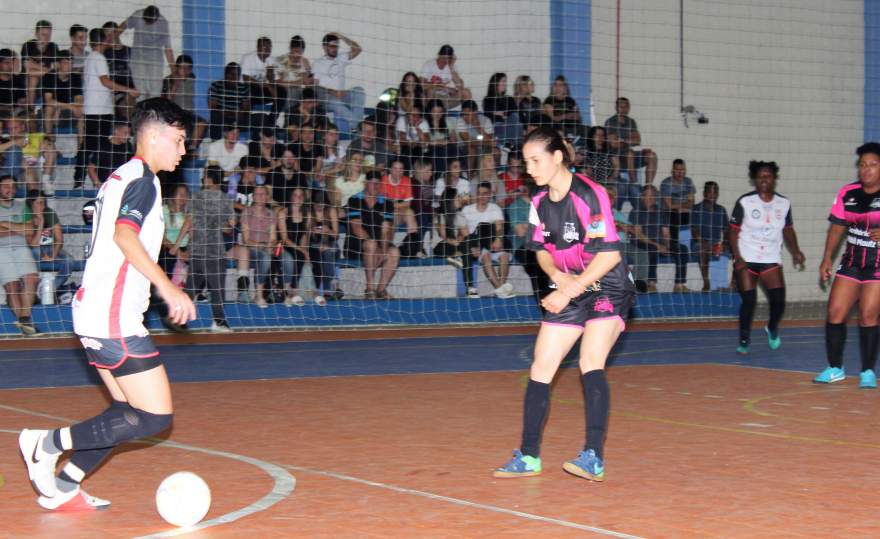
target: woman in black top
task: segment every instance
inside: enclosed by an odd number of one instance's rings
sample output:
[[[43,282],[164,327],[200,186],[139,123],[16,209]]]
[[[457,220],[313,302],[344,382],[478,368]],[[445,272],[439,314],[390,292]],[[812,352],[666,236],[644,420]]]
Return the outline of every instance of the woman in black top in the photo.
[[[544,114],[552,118],[555,126],[559,129],[569,131],[572,127],[580,125],[581,121],[581,115],[577,104],[571,96],[569,86],[566,79],[563,75],[558,75],[554,80],[550,95],[544,100],[543,104]]]
[[[609,152],[605,129],[601,126],[593,126],[588,130],[587,151],[584,160],[584,167],[587,176],[594,180],[604,185],[610,180],[616,180],[619,170],[619,161],[617,157]]]
[[[282,259],[282,271],[286,285],[288,285],[284,305],[289,305],[303,306],[305,302],[299,291],[299,282],[304,264],[309,258],[309,246],[310,210],[306,201],[305,190],[301,187],[296,187],[291,192],[290,198],[286,208],[281,209],[277,214],[277,227],[283,248],[281,255]]]
[[[486,95],[483,100],[483,112],[493,121],[495,137],[500,143],[514,146],[518,145],[522,137],[522,126],[518,116],[516,102],[513,97],[506,94],[507,80],[506,73],[496,72],[491,76],[488,86]]]
[[[309,221],[310,223],[308,251],[316,286],[315,303],[320,306],[326,306],[326,295],[339,294],[333,290],[332,281],[335,276],[337,253],[337,241],[339,232],[338,221],[338,209],[328,202],[325,190],[314,190],[312,196],[312,201]]]
[[[528,75],[522,75],[516,78],[514,86],[514,98],[520,121],[524,126],[533,121],[533,118],[539,118],[542,113],[542,105],[540,99],[534,96],[534,82]]]

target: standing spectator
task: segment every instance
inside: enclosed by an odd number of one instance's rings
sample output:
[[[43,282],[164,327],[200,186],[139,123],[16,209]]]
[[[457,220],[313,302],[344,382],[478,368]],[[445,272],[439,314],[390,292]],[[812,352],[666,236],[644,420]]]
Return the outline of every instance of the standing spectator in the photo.
[[[507,281],[509,269],[510,255],[504,248],[504,216],[500,207],[492,201],[492,186],[487,182],[482,182],[478,185],[476,197],[477,202],[464,207],[460,212],[464,220],[462,228],[467,230],[467,247],[472,259],[479,262],[493,287],[496,296],[504,299],[512,297],[513,285]],[[474,297],[478,293],[472,282],[467,284],[468,297]],[[496,261],[500,265],[497,273],[494,267]],[[466,265],[465,270],[471,270],[470,265]]]
[[[336,262],[338,255],[337,241],[339,233],[339,221],[337,208],[330,204],[325,191],[319,190],[313,193],[310,208],[309,225],[309,246],[308,251],[317,290],[314,299],[315,303],[320,306],[326,306],[327,301],[325,296],[337,294],[332,284],[336,271]]]
[[[165,63],[170,67],[174,65],[174,55],[172,50],[168,23],[157,7],[152,4],[143,9],[137,10],[119,25],[119,32],[123,33],[127,29],[134,30],[133,44],[131,51],[131,70],[135,83],[135,87],[139,89],[141,99],[160,96]]]
[[[205,119],[195,114],[195,76],[193,72],[193,61],[190,55],[182,54],[176,58],[171,74],[163,79],[162,86],[162,97],[174,102],[183,109],[191,113],[195,120],[192,133],[187,138],[188,147],[194,149],[199,147],[204,137],[207,126]]]
[[[209,125],[209,136],[213,139],[219,139],[226,130],[229,125],[243,125],[249,128],[251,123],[250,116],[251,105],[249,87],[240,81],[241,70],[239,64],[231,62],[224,67],[224,79],[211,82],[208,93],[208,104],[210,112]]]
[[[645,184],[652,184],[656,175],[657,165],[657,157],[654,151],[649,148],[641,147],[642,143],[641,137],[636,121],[629,116],[630,108],[630,101],[625,97],[619,97],[616,102],[616,114],[606,120],[604,125],[607,131],[608,141],[611,150],[620,160],[621,168],[626,172],[630,183],[638,183],[636,172],[641,166],[646,166]]]
[[[128,88],[136,88],[131,69],[131,48],[123,44],[120,39],[121,31],[118,24],[113,21],[107,21],[102,27],[105,33],[105,37],[109,40],[108,45],[104,52],[109,68],[110,76],[113,81]],[[138,97],[125,92],[116,91],[114,95],[114,102],[116,109],[116,115],[127,119],[130,115],[130,111],[136,102]]]
[[[718,257],[722,253],[724,238],[727,237],[728,215],[725,208],[717,203],[719,192],[719,185],[713,181],[704,182],[703,200],[693,206],[691,227],[693,238],[698,248],[700,269],[703,281],[702,291],[711,291],[711,284],[709,278],[709,264],[710,258]]]
[[[57,151],[52,137],[48,137],[43,132],[32,133],[28,132],[28,120],[22,117],[14,117],[7,120],[8,132],[8,140],[0,143],[0,155],[4,161],[0,169],[0,175],[8,174],[13,176],[28,190],[38,190],[41,183],[47,191],[52,192],[54,188],[52,181],[52,176],[57,157]]]
[[[423,87],[428,98],[442,99],[447,110],[452,109],[460,105],[463,101],[472,99],[471,91],[467,87],[455,68],[456,58],[453,47],[445,43],[439,50],[436,58],[428,61],[423,65],[420,76]]]
[[[10,117],[17,111],[22,110],[27,104],[27,82],[25,74],[16,73],[15,64],[15,53],[9,48],[0,49],[0,117]]]
[[[114,121],[112,134],[108,137],[103,137],[99,143],[97,151],[90,154],[88,161],[88,174],[93,186],[97,188],[106,181],[115,170],[127,162],[134,154],[134,148],[130,140],[131,131],[128,123],[121,121]]]
[[[63,250],[64,238],[60,220],[56,212],[47,205],[45,195],[38,191],[30,191],[26,200],[25,223],[29,220],[32,224],[32,233],[28,239],[28,243],[35,261],[53,263],[53,269],[56,273],[53,289],[58,292],[71,275],[71,266],[72,258]]]
[[[495,136],[499,143],[514,148],[518,146],[522,139],[522,127],[517,110],[517,105],[515,99],[507,94],[507,77],[505,73],[497,72],[490,77],[486,95],[483,100],[483,110],[493,123]]]
[[[41,20],[36,23],[35,32],[35,37],[23,44],[21,51],[22,69],[27,77],[27,104],[31,107],[35,107],[37,100],[37,94],[40,82],[43,76],[49,73],[54,69],[59,50],[58,46],[51,41],[52,31],[52,24],[45,20]]]
[[[661,181],[660,192],[663,210],[669,214],[670,240],[674,243],[678,243],[680,228],[689,226],[691,210],[694,204],[695,188],[692,179],[686,176],[686,166],[683,159],[674,159],[672,169],[672,175]]]
[[[282,272],[286,289],[284,305],[304,306],[305,302],[301,294],[299,285],[304,265],[309,259],[309,238],[311,227],[310,219],[311,211],[306,200],[305,189],[301,187],[294,187],[291,192],[289,200],[277,214],[277,226],[280,241],[283,247],[282,258]]]
[[[189,192],[187,186],[181,184],[174,187],[172,196],[163,206],[163,215],[165,226],[165,230],[160,253],[159,264],[172,281],[179,286],[183,286],[185,279],[179,278],[187,264],[189,257],[188,248],[190,244],[191,217],[186,210],[189,202]]]
[[[360,153],[364,156],[363,165],[366,171],[375,170],[380,171],[384,171],[388,161],[389,153],[383,141],[377,138],[376,123],[374,118],[368,117],[363,120],[360,125],[360,134],[352,141],[347,150],[349,156],[356,152]]]
[[[670,242],[670,236],[668,214],[660,209],[657,200],[658,193],[656,187],[649,184],[643,186],[640,201],[640,205],[631,212],[631,220],[638,228],[633,231],[636,247],[648,253],[648,264],[647,287],[649,292],[657,292],[657,266],[660,255],[671,255],[675,264],[675,282],[673,292],[687,292],[691,291],[686,287],[688,252],[687,248],[676,242]]]
[[[25,205],[14,199],[16,188],[15,179],[8,175],[0,177],[0,258],[3,262],[0,266],[0,279],[6,292],[7,304],[17,318],[15,324],[26,337],[40,333],[31,320],[31,309],[34,301],[38,280],[37,267],[27,241],[32,236],[33,223],[25,220]]]
[[[72,72],[71,55],[69,51],[63,50],[58,52],[55,72],[44,75],[40,84],[43,101],[44,132],[48,135],[54,134],[54,129],[57,122],[62,121],[66,125],[75,127],[79,136],[82,137],[83,98],[82,77],[80,73]]]
[[[83,72],[86,58],[89,52],[88,43],[88,30],[85,26],[78,24],[74,24],[69,28],[70,46],[69,50],[72,66],[72,71],[81,75]]]
[[[405,167],[401,159],[397,158],[392,162],[389,173],[383,177],[381,191],[386,200],[390,201],[394,209],[394,227],[405,225],[407,234],[401,245],[401,256],[407,258],[422,255],[419,245],[419,229],[413,207],[414,193],[411,179],[405,175]]]
[[[276,72],[278,65],[272,54],[272,43],[270,38],[264,36],[257,39],[256,50],[245,54],[242,58],[241,65],[242,81],[249,86],[252,104],[269,104],[275,113],[280,112],[284,100],[283,87],[279,87],[276,83]],[[275,123],[270,120],[268,123]]]
[[[535,88],[534,81],[528,75],[521,75],[517,77],[514,86],[514,98],[516,105],[516,109],[519,115],[520,122],[524,125],[530,123],[531,118],[538,117],[542,114],[542,105],[540,99],[534,96]]]
[[[430,128],[428,122],[423,118],[421,105],[417,104],[413,104],[408,112],[398,117],[396,124],[396,134],[399,141],[401,156],[407,159],[408,169],[415,159],[420,159],[424,153],[426,146],[430,139]]]
[[[95,28],[90,31],[91,52],[86,61],[83,78],[84,92],[84,136],[77,155],[77,166],[74,178],[74,188],[81,188],[86,175],[86,167],[90,153],[97,151],[101,139],[110,135],[112,128],[114,110],[113,103],[113,91],[119,91],[134,97],[139,95],[138,91],[115,82],[111,79],[108,64],[104,54],[110,43],[109,38],[101,28]]]
[[[216,165],[220,167],[226,176],[234,173],[242,158],[248,155],[248,146],[240,141],[240,130],[236,124],[232,123],[223,126],[223,136],[222,140],[216,140],[209,144],[207,148],[207,161],[209,165]]]
[[[564,75],[558,75],[553,82],[550,95],[543,101],[543,113],[551,118],[555,127],[568,133],[575,132],[577,128],[581,125],[581,114],[577,104],[571,96],[569,86]]]
[[[406,114],[412,111],[414,106],[420,107],[420,111],[425,110],[425,93],[422,85],[418,77],[415,73],[410,71],[405,74],[401,80],[396,97],[398,108],[401,114]]]
[[[291,110],[296,103],[300,101],[304,89],[315,84],[310,63],[308,59],[304,57],[304,53],[306,45],[304,40],[300,35],[295,35],[290,40],[288,53],[277,57],[277,83],[286,89],[287,105],[284,110]]]
[[[365,299],[391,299],[387,288],[398,268],[401,253],[392,243],[393,234],[394,206],[381,195],[380,175],[375,172],[368,174],[364,191],[351,197],[346,212],[350,220],[350,233],[346,235],[346,257],[362,260],[366,278]],[[379,268],[381,271],[376,285],[376,272]]]
[[[318,88],[318,97],[323,106],[334,115],[333,120],[342,133],[350,133],[353,126],[362,120],[364,116],[363,110],[365,99],[364,89],[357,87],[346,89],[345,68],[363,51],[358,43],[337,32],[326,34],[322,41],[324,56],[314,62],[312,69]],[[348,46],[349,50],[339,54],[339,44],[340,39]]]
[[[253,192],[253,204],[243,209],[241,213],[241,227],[242,245],[247,254],[246,259],[239,258],[239,269],[248,269],[249,261],[254,261],[255,276],[255,304],[260,308],[268,307],[264,294],[265,285],[268,279],[273,251],[278,243],[277,236],[275,213],[267,204],[269,199],[268,189],[263,185],[256,185]],[[239,289],[241,298],[242,287],[240,285]]]
[[[461,116],[457,122],[456,135],[461,144],[462,149],[458,152],[467,162],[469,170],[475,170],[477,157],[486,153],[491,153],[494,143],[494,128],[490,119],[479,113],[477,105],[473,100],[465,100],[461,106]]]
[[[235,221],[235,215],[232,202],[220,189],[224,172],[217,166],[207,166],[204,173],[202,189],[194,194],[190,205],[191,227],[190,268],[187,287],[192,297],[206,287],[211,302],[213,319],[211,331],[226,333],[231,331],[224,312],[223,301],[224,279],[226,272],[227,249],[224,240],[224,231],[231,231]]]
[[[609,151],[605,128],[601,126],[591,126],[588,132],[587,143],[587,150],[583,163],[586,174],[589,178],[607,187],[611,181],[618,177],[619,169],[619,159]],[[623,200],[629,200],[633,207],[637,204],[638,196],[638,189],[633,193],[618,193]],[[626,186],[633,186],[637,188],[636,184],[626,184]]]

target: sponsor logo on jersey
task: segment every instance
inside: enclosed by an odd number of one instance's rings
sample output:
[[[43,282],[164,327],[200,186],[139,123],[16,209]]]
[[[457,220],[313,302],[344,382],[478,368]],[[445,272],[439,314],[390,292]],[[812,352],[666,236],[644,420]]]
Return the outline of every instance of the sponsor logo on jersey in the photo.
[[[757,209],[753,209],[751,213],[751,217],[754,219],[760,219],[761,215],[761,211]]]
[[[563,236],[563,240],[569,243],[577,241],[580,239],[575,223],[565,222],[564,225]],[[592,229],[592,223],[591,226]]]
[[[93,338],[87,337],[80,338],[81,343],[84,348],[91,349],[99,351],[103,348],[102,344],[97,340]]]
[[[880,199],[876,198],[870,203],[869,207],[872,208],[880,208]]]
[[[844,202],[844,206],[854,206],[858,204],[856,200],[853,198],[849,198]]]
[[[606,235],[606,227],[605,222],[603,217],[600,213],[599,215],[593,215],[590,225],[588,227],[587,234],[588,238],[604,238]]]

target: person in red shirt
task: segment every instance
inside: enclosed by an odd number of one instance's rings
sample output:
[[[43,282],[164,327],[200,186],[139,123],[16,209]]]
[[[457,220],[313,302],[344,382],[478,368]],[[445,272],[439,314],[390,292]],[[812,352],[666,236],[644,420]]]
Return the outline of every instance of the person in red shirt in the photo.
[[[501,207],[508,207],[525,189],[525,177],[523,173],[523,162],[522,155],[518,153],[511,153],[508,157],[508,162],[506,171],[499,175],[504,183],[505,189],[505,196]]]
[[[382,177],[381,193],[385,198],[391,201],[394,207],[394,220],[393,224],[394,228],[405,224],[407,233],[403,243],[400,247],[401,255],[406,258],[417,257],[425,257],[419,246],[418,226],[412,204],[414,198],[412,182],[410,178],[405,175],[404,162],[397,157],[391,162],[390,173]]]

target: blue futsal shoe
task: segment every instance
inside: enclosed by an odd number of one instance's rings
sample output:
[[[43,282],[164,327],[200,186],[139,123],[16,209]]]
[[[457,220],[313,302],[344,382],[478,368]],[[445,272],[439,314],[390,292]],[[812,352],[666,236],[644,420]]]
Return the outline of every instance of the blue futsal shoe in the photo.
[[[864,389],[877,389],[877,378],[873,370],[868,369],[860,373],[860,379],[859,388]]]
[[[738,345],[735,352],[739,355],[749,355],[749,341],[741,340]]]
[[[772,350],[777,350],[781,345],[781,339],[777,331],[775,336],[766,326],[764,329],[767,335],[769,348]]]
[[[541,458],[523,455],[519,449],[513,451],[513,458],[503,466],[493,471],[493,476],[500,478],[525,477],[538,475],[542,472]]]
[[[837,382],[845,379],[845,372],[843,368],[829,367],[826,368],[813,379],[814,383],[819,383],[828,384]]]
[[[590,449],[582,452],[573,460],[564,463],[563,468],[568,473],[597,482],[604,482],[604,465],[603,460],[597,457],[594,450]]]

